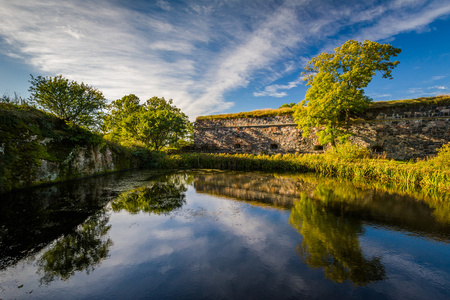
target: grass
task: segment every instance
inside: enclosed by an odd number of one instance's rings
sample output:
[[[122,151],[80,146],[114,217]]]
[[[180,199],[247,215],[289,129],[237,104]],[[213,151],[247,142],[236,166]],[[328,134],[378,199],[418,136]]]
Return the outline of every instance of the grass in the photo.
[[[5,103],[0,103],[0,193],[6,192],[16,188],[25,187],[42,183],[39,178],[43,178],[41,168],[43,161],[59,166],[54,170],[55,174],[48,173],[48,178],[58,175],[57,181],[78,178],[83,175],[71,164],[75,158],[72,154],[85,149],[94,150],[98,153],[106,153],[108,148],[114,155],[114,166],[116,170],[127,169],[133,167],[152,167],[151,163],[158,159],[153,156],[158,155],[140,147],[123,147],[103,139],[100,135],[92,133],[82,128],[74,126],[68,126],[63,120],[25,104]],[[86,157],[92,155],[92,151],[85,152]]]
[[[415,107],[433,105],[450,105],[450,95],[441,95],[433,97],[424,97],[413,99],[398,100],[384,101],[379,101],[371,103],[369,110],[374,109],[400,108]],[[279,109],[275,109],[257,110],[249,112],[243,112],[231,114],[223,114],[207,116],[201,116],[196,119],[196,122],[206,120],[222,120],[227,119],[248,118],[267,117],[285,115],[290,115],[294,112],[292,108],[283,108]]]
[[[241,118],[248,118],[267,117],[287,115],[291,115],[293,112],[292,108],[283,108],[279,109],[274,109],[256,110],[249,112],[243,112],[231,114],[223,114],[207,116],[201,116],[197,117],[196,122],[206,120],[234,119]]]
[[[379,101],[371,103],[370,109],[378,109],[400,107],[406,108],[407,107],[413,107],[433,105],[450,105],[450,95],[441,95],[433,97],[424,97],[413,99],[398,100],[384,101]]]
[[[359,150],[353,156],[342,149],[341,155],[334,150],[329,151],[324,154],[290,154],[280,155],[226,154],[204,154],[196,153],[176,155],[170,155],[161,157],[158,163],[158,167],[163,168],[179,169],[200,168],[251,171],[266,171],[313,172],[322,175],[361,181],[376,181],[378,184],[404,186],[409,190],[422,189],[431,193],[450,193],[450,147],[446,144],[436,157],[423,160],[404,162],[370,157],[370,153]]]

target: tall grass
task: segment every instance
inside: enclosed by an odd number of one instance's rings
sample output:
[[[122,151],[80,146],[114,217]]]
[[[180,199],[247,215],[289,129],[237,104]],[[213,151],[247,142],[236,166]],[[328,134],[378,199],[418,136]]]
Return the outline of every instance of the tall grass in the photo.
[[[441,149],[436,157],[423,160],[403,162],[381,158],[372,158],[369,151],[359,148],[351,148],[348,144],[331,150],[323,154],[290,154],[264,155],[242,154],[206,154],[196,153],[162,156],[158,163],[159,168],[181,169],[200,168],[251,171],[279,171],[302,172],[313,172],[323,175],[351,179],[377,181],[383,184],[405,185],[411,188],[418,188],[434,190],[441,192],[450,192],[450,145],[446,145]]]

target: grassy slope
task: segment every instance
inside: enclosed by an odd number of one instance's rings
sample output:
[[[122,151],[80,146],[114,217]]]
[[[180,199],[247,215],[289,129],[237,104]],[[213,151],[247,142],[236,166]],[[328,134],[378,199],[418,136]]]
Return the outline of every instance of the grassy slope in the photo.
[[[129,164],[128,153],[124,148],[105,141],[100,136],[78,127],[70,127],[62,120],[32,107],[25,105],[17,105],[5,103],[0,103],[0,192],[6,191],[16,188],[38,183],[34,180],[37,171],[43,160],[61,164],[67,159],[72,150],[78,147],[96,147],[103,152],[107,147],[120,158],[116,165],[118,169],[125,168]],[[76,174],[67,173],[64,179],[75,178]],[[72,172],[69,168],[66,172]]]

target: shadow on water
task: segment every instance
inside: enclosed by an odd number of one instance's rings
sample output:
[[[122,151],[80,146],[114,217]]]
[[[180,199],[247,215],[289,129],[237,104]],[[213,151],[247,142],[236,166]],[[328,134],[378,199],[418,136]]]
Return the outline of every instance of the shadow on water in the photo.
[[[106,209],[106,204],[125,192],[154,180],[164,181],[167,175],[150,171],[143,171],[134,173],[118,173],[59,184],[54,186],[21,190],[10,193],[1,194],[0,201],[0,270],[15,264],[23,258],[33,255],[51,244],[54,249],[46,250],[51,254],[46,254],[40,264],[46,278],[58,277],[65,279],[67,274],[71,274],[71,270],[89,269],[88,264],[97,264],[107,253],[107,249],[112,242],[105,236],[109,228],[106,224],[109,218]],[[67,270],[55,270],[54,275],[49,275],[52,268],[59,269],[59,266],[67,267]],[[83,255],[87,253],[86,257],[77,261],[73,261],[77,255]]]
[[[86,221],[88,217],[100,210],[114,196],[113,192],[104,189],[106,183],[104,178],[97,178],[87,181],[80,181],[80,185],[70,184],[65,184],[44,188],[25,190],[3,195],[0,204],[1,235],[0,254],[0,266],[3,268],[14,263],[22,258],[38,251],[60,236],[68,235],[76,230],[79,225]]]

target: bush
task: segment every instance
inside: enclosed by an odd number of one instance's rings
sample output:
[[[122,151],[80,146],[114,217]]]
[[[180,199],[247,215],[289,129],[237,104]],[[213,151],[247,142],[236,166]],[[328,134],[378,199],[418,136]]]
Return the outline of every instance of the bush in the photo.
[[[449,144],[445,144],[439,149],[438,150],[438,155],[431,159],[431,160],[434,164],[449,165],[450,165],[450,142]]]
[[[338,159],[346,161],[352,161],[360,159],[365,159],[370,158],[372,152],[368,149],[355,144],[348,142],[344,142],[346,143],[337,144],[336,148],[330,148],[325,152],[325,156],[332,159]]]

